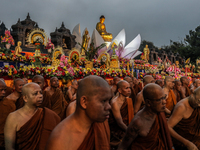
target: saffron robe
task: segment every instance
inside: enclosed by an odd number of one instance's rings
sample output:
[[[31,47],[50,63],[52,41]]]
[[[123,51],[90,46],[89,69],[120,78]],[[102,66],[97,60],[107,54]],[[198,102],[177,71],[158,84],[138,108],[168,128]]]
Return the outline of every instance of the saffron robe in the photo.
[[[172,150],[172,146],[173,146],[171,138],[168,127],[167,122],[165,116],[166,115],[162,112],[163,113],[159,113],[156,118],[147,136],[146,137],[142,137],[140,136],[136,137],[136,138],[131,145],[131,150]]]
[[[174,108],[177,103],[175,94],[174,93],[172,90],[169,90],[168,98],[166,100],[166,108],[167,108],[171,111],[173,111]],[[167,115],[165,116],[169,117],[169,115]]]
[[[134,110],[132,100],[131,98],[126,98],[126,100],[125,101],[121,107],[120,111],[123,121],[123,123],[127,126],[129,125],[134,116]],[[111,133],[111,142],[116,143],[118,143],[115,145],[118,145],[120,141],[123,137],[125,132],[119,127],[113,115],[112,110],[110,116],[109,120],[109,124]]]
[[[181,96],[180,92],[175,89],[173,91],[176,97],[176,101],[178,102],[182,99]]]
[[[110,132],[109,127],[107,119],[105,122],[101,123],[93,123],[89,131],[81,145],[79,146],[78,150],[110,150]]]
[[[137,84],[133,86],[135,87],[134,88],[136,96],[137,96],[137,95],[141,90],[140,86]]]
[[[200,148],[200,108],[196,108],[196,110],[195,108],[191,115],[188,119],[182,119],[174,128],[174,129],[178,134],[195,144],[198,148],[199,150]],[[180,149],[182,148],[186,148],[183,144],[175,139],[173,139],[174,147],[177,148],[175,147],[180,147]]]
[[[11,87],[7,86],[5,96],[6,97],[12,93],[13,91],[13,89]]]
[[[191,95],[191,92],[188,86],[183,86],[187,89],[186,90],[185,96],[187,97]]]
[[[3,147],[5,147],[4,136],[4,128],[7,117],[9,114],[10,113],[16,110],[16,107],[14,101],[10,100],[6,98],[2,98],[4,99],[0,101],[0,150]]]
[[[45,91],[43,91],[43,101],[40,107],[42,107],[40,108],[46,107],[50,109],[51,109],[51,94],[50,96],[49,92]]]
[[[44,150],[48,139],[52,131],[55,127],[60,121],[60,120],[59,116],[54,113],[54,112],[47,108],[38,108],[37,112],[33,115],[33,117],[29,120],[21,127],[19,131],[16,132],[16,142],[15,149],[18,150]]]
[[[66,101],[62,92],[59,88],[57,88],[53,95],[51,97],[51,110],[53,110],[59,117],[60,115],[61,120],[63,120],[66,116],[66,109],[68,105],[68,103]]]
[[[24,106],[24,102],[22,94],[16,101],[15,103],[16,107],[16,110],[22,108]]]

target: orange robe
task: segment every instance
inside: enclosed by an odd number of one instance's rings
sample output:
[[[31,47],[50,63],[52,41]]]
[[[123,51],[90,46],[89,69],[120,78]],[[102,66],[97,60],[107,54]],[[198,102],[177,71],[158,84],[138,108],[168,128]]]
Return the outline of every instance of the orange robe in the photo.
[[[51,110],[53,110],[59,117],[60,115],[61,120],[63,120],[66,116],[66,109],[68,105],[68,103],[66,101],[62,92],[58,87],[52,96],[51,97],[51,101],[50,99],[51,103]]]
[[[137,96],[137,94],[141,91],[141,87],[137,84],[133,86],[135,87],[134,88],[136,96]]]
[[[164,113],[161,113],[157,115],[156,119],[151,128],[150,131],[146,137],[142,137],[140,136],[136,137],[136,138],[131,145],[131,150],[172,150],[172,146],[173,146],[171,139],[171,138],[168,127],[166,120],[165,115]]]
[[[189,88],[190,87],[184,86],[186,89],[185,97],[186,96],[187,97],[191,95],[191,92]]]
[[[174,108],[177,103],[175,94],[174,94],[173,90],[169,90],[168,98],[166,100],[166,108],[167,108],[171,111],[173,111]],[[167,116],[168,118],[168,115]]]
[[[22,108],[24,106],[24,102],[22,94],[16,101],[15,103],[16,107],[16,110]]]
[[[11,87],[7,86],[5,97],[6,97],[12,93],[13,91],[13,89]]]
[[[50,135],[50,134],[55,127],[60,121],[60,120],[59,116],[54,113],[54,112],[47,108],[38,108],[37,112],[34,115],[29,121],[24,124],[16,134],[16,145],[15,149],[18,150],[44,150],[46,145],[46,143]]]
[[[126,124],[126,126],[128,126],[133,118],[134,116],[134,112],[132,100],[131,98],[126,98],[126,99],[122,106],[121,107],[120,111],[124,124]],[[120,144],[118,143],[123,137],[125,132],[118,126],[116,121],[112,113],[113,112],[111,112],[109,120],[109,124],[111,133],[111,142],[116,143]]]
[[[80,146],[79,146],[78,150],[110,150],[110,132],[109,127],[107,119],[105,122],[101,123],[93,123],[93,124],[90,129],[84,140]]]
[[[43,91],[43,101],[40,107],[47,107],[47,108],[51,109],[51,96],[47,91]]]
[[[174,128],[174,129],[178,134],[195,144],[198,148],[199,150],[200,148],[200,108],[196,108],[188,119],[182,119]],[[173,140],[174,145],[175,149],[176,147],[180,149],[183,148],[185,148],[183,144],[178,141],[174,139]]]
[[[4,99],[0,101],[0,150],[3,147],[5,147],[4,138],[4,128],[7,117],[9,114],[10,113],[16,110],[16,107],[14,101],[12,101],[6,98],[2,98]]]
[[[178,102],[182,99],[181,96],[180,92],[175,89],[173,91],[176,97],[176,101]]]

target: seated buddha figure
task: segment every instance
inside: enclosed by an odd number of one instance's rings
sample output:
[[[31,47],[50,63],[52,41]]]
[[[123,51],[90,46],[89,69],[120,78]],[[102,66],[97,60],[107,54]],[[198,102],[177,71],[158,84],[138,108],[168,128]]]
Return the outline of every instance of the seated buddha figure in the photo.
[[[16,45],[14,55],[18,55],[21,54],[22,50],[22,48],[20,47],[22,44],[21,40],[20,42],[19,40],[17,43],[17,47]]]
[[[104,23],[105,19],[106,18],[102,15],[100,18],[100,22],[98,22],[96,26],[96,30],[97,30],[104,40],[104,41],[111,42],[113,37],[112,38],[112,34],[111,33],[107,33],[106,28]]]

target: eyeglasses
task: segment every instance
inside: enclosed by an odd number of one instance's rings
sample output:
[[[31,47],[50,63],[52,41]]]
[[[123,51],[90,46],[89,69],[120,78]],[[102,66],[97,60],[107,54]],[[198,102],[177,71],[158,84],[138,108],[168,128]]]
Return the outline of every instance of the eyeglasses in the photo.
[[[159,99],[149,99],[148,97],[149,100],[159,102],[165,100],[166,100],[167,96],[167,94],[164,95],[166,96],[164,96]]]

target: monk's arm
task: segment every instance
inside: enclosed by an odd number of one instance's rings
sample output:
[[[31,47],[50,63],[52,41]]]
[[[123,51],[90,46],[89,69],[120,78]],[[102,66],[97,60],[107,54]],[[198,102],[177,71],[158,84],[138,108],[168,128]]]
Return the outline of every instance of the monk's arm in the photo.
[[[179,106],[175,106],[175,108],[171,116],[168,120],[168,125],[171,136],[173,137],[185,145],[187,148],[196,147],[193,143],[181,136],[172,128],[179,123],[182,119],[184,115],[184,114],[186,111],[186,109],[184,105],[177,105]]]
[[[136,114],[140,109],[142,102],[142,95],[140,92],[136,97],[134,105],[134,114]]]
[[[72,101],[72,97],[73,97],[71,90],[71,88],[70,86],[67,92],[67,93],[69,97],[70,101]]]
[[[185,93],[186,94],[185,88],[182,86],[180,90],[180,94],[182,99],[186,97]]]
[[[119,106],[118,106],[117,102],[115,102],[111,104],[112,110],[113,115],[119,127],[124,131],[128,130],[127,129],[127,127],[124,123],[121,115]]]
[[[15,118],[13,114],[9,114],[6,121],[4,129],[4,133],[5,145],[6,150],[14,150],[15,148],[16,132],[16,126],[15,121],[12,121],[16,119]]]
[[[171,111],[167,108],[165,108],[165,113],[167,114],[171,114]]]
[[[133,120],[132,121],[129,125],[125,134],[125,136],[124,136],[122,141],[119,146],[117,150],[127,150],[128,148],[138,135],[139,133],[140,124],[139,127],[137,121]]]

